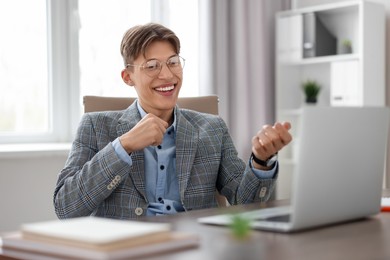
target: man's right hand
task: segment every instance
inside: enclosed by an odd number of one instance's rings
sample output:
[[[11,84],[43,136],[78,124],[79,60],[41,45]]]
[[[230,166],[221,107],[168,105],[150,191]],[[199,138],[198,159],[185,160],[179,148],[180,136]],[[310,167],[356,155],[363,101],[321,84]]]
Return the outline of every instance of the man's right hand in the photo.
[[[163,137],[165,132],[168,127],[168,123],[156,116],[152,114],[148,114],[139,121],[136,126],[126,133],[119,137],[119,141],[128,154],[138,150],[141,150],[148,146],[156,146],[162,143]]]

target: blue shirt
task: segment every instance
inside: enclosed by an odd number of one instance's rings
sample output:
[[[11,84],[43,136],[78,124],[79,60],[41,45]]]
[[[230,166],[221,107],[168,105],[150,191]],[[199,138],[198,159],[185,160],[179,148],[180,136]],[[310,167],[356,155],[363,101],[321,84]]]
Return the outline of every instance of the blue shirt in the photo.
[[[178,212],[184,211],[181,201],[177,175],[176,172],[176,148],[175,144],[176,128],[176,115],[174,112],[174,120],[171,126],[168,127],[163,138],[162,144],[157,146],[149,146],[144,148],[145,178],[146,182],[145,185],[147,197],[149,203],[146,215],[150,216],[154,215],[169,214],[174,214]],[[117,138],[113,142],[112,144],[116,152],[120,158],[131,166],[132,162],[131,155],[128,155]],[[255,169],[251,166],[254,173],[258,178],[273,178],[276,168],[276,163],[275,166],[271,171],[263,171]],[[137,107],[142,118],[147,115],[146,113],[142,108],[137,101]]]

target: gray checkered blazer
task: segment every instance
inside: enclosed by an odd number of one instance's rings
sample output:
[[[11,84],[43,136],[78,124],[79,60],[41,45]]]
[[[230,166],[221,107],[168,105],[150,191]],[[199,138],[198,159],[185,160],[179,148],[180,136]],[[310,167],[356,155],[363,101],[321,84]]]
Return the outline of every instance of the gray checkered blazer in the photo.
[[[91,215],[113,218],[125,219],[136,218],[145,214],[148,204],[145,188],[144,159],[143,150],[132,153],[133,166],[129,166],[118,157],[110,143],[133,127],[142,119],[134,102],[128,109],[119,111],[84,113],[65,166],[59,174],[54,194],[54,204],[56,213],[59,218],[67,218]],[[220,117],[184,109],[176,108],[177,127],[176,132],[176,169],[182,203],[186,211],[212,207],[217,207],[216,194],[216,189],[227,198],[230,204],[240,204],[268,200],[275,184],[275,179],[258,179],[247,165],[239,158],[226,125]]]

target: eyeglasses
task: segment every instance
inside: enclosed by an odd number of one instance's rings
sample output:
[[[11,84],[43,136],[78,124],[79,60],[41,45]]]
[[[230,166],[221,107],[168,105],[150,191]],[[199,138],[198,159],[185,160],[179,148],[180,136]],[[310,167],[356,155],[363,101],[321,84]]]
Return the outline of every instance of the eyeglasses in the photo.
[[[126,68],[133,66],[139,66],[147,75],[151,77],[155,77],[161,72],[164,62],[162,62],[156,59],[151,59],[142,64],[126,64]],[[184,67],[185,63],[185,59],[181,57],[178,55],[169,58],[165,63],[166,65],[172,73],[177,74],[181,73]]]

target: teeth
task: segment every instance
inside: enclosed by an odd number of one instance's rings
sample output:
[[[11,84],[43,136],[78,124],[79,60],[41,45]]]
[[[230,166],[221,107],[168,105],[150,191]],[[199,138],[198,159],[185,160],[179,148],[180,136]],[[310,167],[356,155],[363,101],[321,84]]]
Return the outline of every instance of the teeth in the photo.
[[[161,87],[155,89],[158,91],[170,91],[174,89],[174,86],[168,86],[166,87]]]

